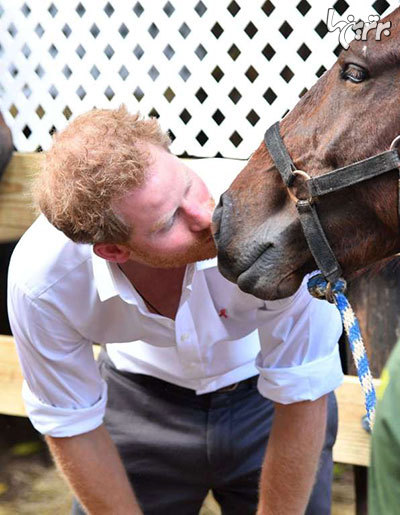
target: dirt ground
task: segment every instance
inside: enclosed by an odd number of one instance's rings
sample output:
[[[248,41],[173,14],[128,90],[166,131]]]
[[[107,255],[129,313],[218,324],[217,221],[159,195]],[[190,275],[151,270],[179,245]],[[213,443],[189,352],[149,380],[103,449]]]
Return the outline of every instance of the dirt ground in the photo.
[[[55,469],[46,447],[40,436],[34,433],[27,419],[19,419],[16,423],[15,418],[0,416],[0,515],[66,515],[70,514],[71,502],[71,495],[63,480]],[[355,511],[352,468],[348,466],[335,464],[332,515],[354,515]],[[219,515],[220,511],[213,498],[209,495],[199,515]]]

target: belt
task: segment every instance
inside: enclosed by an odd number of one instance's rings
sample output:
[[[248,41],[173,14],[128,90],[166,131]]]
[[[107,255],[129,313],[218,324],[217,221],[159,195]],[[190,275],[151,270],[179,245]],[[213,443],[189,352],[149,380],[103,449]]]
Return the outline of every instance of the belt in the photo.
[[[258,375],[254,376],[246,379],[218,389],[210,393],[225,393],[237,390],[238,389],[243,389],[255,387],[257,384],[258,379]]]
[[[185,392],[197,398],[204,398],[207,396],[211,396],[216,393],[227,393],[239,390],[249,390],[256,387],[259,375],[254,376],[218,389],[208,393],[197,396],[194,390],[179,386],[161,379],[148,375],[123,371],[116,369],[110,359],[106,351],[102,349],[99,358],[99,362],[103,363],[109,369],[113,371],[113,373],[123,376],[138,384],[140,384],[146,387],[158,388],[164,392],[166,391]]]

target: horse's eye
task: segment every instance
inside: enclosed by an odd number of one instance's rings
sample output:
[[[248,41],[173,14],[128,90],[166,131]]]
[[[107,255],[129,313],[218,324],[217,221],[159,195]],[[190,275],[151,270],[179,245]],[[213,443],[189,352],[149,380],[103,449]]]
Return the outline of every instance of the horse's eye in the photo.
[[[341,72],[341,79],[348,80],[354,83],[359,83],[365,81],[368,77],[368,71],[363,68],[357,65],[353,64],[347,64]]]

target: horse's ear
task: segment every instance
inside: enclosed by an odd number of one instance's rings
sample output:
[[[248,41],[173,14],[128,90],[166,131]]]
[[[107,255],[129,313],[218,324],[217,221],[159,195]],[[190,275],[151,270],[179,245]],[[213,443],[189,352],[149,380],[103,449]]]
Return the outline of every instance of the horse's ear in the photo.
[[[131,251],[126,246],[118,244],[104,243],[97,243],[93,245],[93,250],[96,255],[108,261],[119,263],[124,263],[130,259]]]

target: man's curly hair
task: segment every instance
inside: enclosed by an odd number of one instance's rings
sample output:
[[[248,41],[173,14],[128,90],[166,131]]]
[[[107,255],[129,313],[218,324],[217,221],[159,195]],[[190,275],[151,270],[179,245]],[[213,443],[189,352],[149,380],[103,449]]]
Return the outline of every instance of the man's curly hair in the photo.
[[[116,110],[95,109],[80,116],[70,123],[66,129],[54,136],[52,147],[46,154],[41,171],[34,185],[34,197],[40,209],[51,223],[74,241],[80,243],[126,243],[132,230],[113,210],[112,205],[114,201],[133,189],[142,185],[146,178],[146,172],[152,160],[145,143],[151,143],[168,149],[170,142],[169,136],[162,131],[156,119],[142,119],[139,114],[131,114],[122,106]]]

